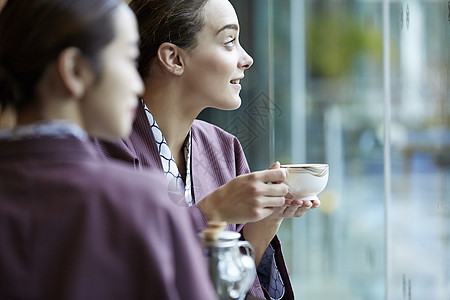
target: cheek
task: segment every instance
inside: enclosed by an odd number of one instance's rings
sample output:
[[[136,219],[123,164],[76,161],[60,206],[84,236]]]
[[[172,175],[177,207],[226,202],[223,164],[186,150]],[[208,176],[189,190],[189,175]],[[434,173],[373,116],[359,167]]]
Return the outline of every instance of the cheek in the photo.
[[[224,51],[219,50],[211,51],[205,51],[198,54],[197,59],[193,60],[193,65],[196,66],[197,72],[203,75],[202,78],[207,79],[211,79],[228,78],[232,75],[236,68],[237,64],[232,54]]]
[[[221,57],[217,57],[210,62],[209,64],[211,72],[215,74],[215,76],[230,79],[233,74],[235,70],[236,66],[235,62],[228,56],[223,56]]]
[[[118,80],[114,77],[108,76],[112,74],[109,73],[107,77],[105,75],[90,100],[90,103],[88,107],[87,115],[89,119],[89,123],[98,130],[102,130],[108,134],[117,135],[119,127],[123,126],[125,115],[125,103],[128,102],[124,98],[123,88],[124,82]]]
[[[213,61],[206,64],[204,64],[202,68],[199,72],[200,76],[198,76],[197,81],[198,87],[206,92],[216,94],[229,86],[231,79],[233,75],[233,69],[228,65],[223,63],[223,61]]]
[[[132,101],[136,101],[137,97],[142,93],[143,89],[143,85],[141,80],[137,72],[133,68],[127,67],[129,68],[117,68],[111,71],[103,87],[104,97],[108,97],[110,105],[113,107],[109,108],[113,111],[117,109],[121,109],[128,108],[132,105]]]

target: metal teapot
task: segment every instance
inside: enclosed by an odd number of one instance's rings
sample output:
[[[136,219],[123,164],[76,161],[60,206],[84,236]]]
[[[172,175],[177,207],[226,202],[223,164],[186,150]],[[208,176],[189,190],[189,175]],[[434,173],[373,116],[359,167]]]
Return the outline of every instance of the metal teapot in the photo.
[[[209,270],[212,281],[218,296],[219,300],[224,300],[235,299],[240,300],[244,299],[248,291],[255,279],[256,273],[256,269],[254,261],[254,250],[250,243],[246,241],[239,241],[241,234],[231,231],[225,231],[208,228],[203,231],[200,235],[205,253],[207,257],[209,265]]]

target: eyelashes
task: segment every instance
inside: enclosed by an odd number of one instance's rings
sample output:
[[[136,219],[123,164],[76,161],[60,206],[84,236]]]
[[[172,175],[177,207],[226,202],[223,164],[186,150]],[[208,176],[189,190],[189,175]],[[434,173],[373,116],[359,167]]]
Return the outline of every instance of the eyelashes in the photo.
[[[236,38],[232,38],[232,39],[226,42],[225,45],[228,46],[233,46],[235,44],[236,40]]]

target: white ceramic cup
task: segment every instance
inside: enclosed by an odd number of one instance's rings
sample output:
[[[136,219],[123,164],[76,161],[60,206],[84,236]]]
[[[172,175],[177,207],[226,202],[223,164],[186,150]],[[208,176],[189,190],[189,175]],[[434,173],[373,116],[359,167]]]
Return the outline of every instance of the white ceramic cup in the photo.
[[[318,200],[317,195],[324,190],[327,184],[329,171],[329,167],[328,164],[285,164],[280,166],[287,170],[287,178],[285,183],[289,186],[290,192],[296,200]]]

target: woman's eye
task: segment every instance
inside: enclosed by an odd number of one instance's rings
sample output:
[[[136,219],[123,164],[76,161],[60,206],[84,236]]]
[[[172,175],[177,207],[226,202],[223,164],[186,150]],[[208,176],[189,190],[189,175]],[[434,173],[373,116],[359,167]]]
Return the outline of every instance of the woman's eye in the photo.
[[[236,38],[233,38],[229,40],[224,44],[227,46],[233,46],[236,40]]]

